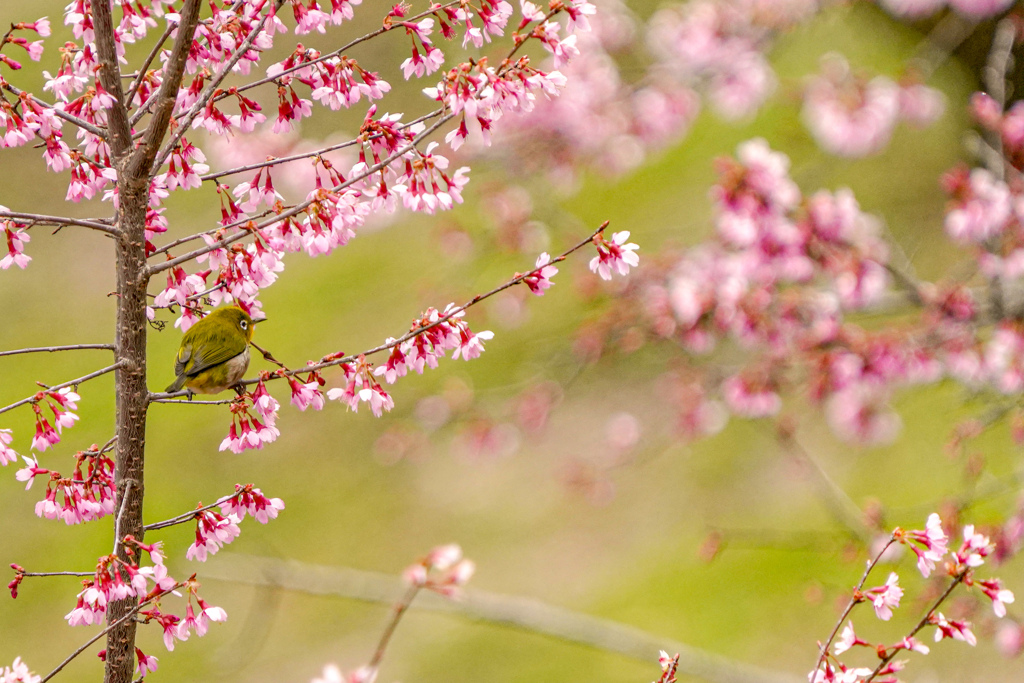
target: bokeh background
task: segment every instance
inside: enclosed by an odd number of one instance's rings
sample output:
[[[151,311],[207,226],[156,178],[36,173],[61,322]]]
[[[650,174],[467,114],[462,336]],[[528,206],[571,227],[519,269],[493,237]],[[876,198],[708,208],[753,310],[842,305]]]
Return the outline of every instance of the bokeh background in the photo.
[[[253,482],[288,506],[268,527],[245,521],[241,537],[223,551],[396,574],[436,544],[458,542],[479,567],[471,585],[611,619],[744,662],[802,677],[810,667],[866,557],[829,513],[811,470],[785,453],[768,422],[736,420],[712,439],[685,445],[672,436],[673,414],[658,387],[666,356],[656,346],[584,360],[574,347],[578,329],[598,318],[617,290],[598,287],[581,254],[567,263],[542,299],[507,292],[469,312],[472,327],[496,332],[480,360],[451,362],[393,386],[396,409],[380,419],[330,403],[321,414],[282,407],[278,442],[238,456],[216,450],[231,421],[226,406],[154,405],[148,427],[146,518],[156,522],[228,493],[236,483]],[[818,150],[799,120],[798,86],[826,51],[839,50],[855,65],[893,76],[920,45],[922,28],[897,24],[868,2],[836,5],[778,40],[770,56],[782,85],[753,120],[725,124],[705,110],[686,138],[622,177],[583,172],[572,190],[535,191],[532,201],[538,243],[521,252],[502,241],[482,192],[507,180],[505,163],[475,162],[465,205],[433,219],[404,215],[363,233],[329,257],[290,256],[281,279],[262,296],[268,318],[255,339],[292,367],[335,350],[358,351],[401,333],[424,308],[468,299],[529,267],[539,250],[561,251],[606,219],[641,245],[641,265],[666,249],[696,243],[709,233],[713,159],[760,135],[793,159],[793,175],[804,191],[850,186],[865,210],[879,215],[923,278],[935,277],[954,265],[958,253],[942,238],[940,174],[967,155],[965,97],[974,90],[978,51],[969,44],[943,64],[929,82],[949,98],[944,118],[925,131],[900,127],[887,151],[863,161],[836,160]],[[368,660],[389,614],[388,606],[202,578],[207,567],[183,559],[194,531],[187,525],[152,535],[164,540],[172,575],[199,573],[205,599],[226,609],[230,620],[166,653],[156,627],[142,628],[141,647],[160,658],[157,681],[309,681],[330,661],[348,670]],[[943,450],[955,422],[982,409],[954,385],[900,395],[904,432],[893,446],[865,451],[838,444],[815,414],[793,399],[785,410],[801,418],[799,437],[824,470],[861,506],[883,505],[887,524],[919,529],[941,501],[964,491],[963,462]],[[381,670],[380,681],[648,681],[659,676],[656,650],[646,662],[510,628],[413,610],[399,628]],[[114,320],[112,251],[106,238],[68,228],[55,236],[33,229],[29,269],[0,272],[0,348],[110,340]],[[25,494],[9,466],[0,477],[0,558],[34,571],[89,568],[110,546],[111,520],[73,528],[31,514],[42,487]],[[0,663],[19,655],[44,674],[91,634],[62,622],[79,588],[75,579],[25,580],[17,600],[0,599]],[[64,205],[66,178],[45,172],[35,149],[0,153],[0,205],[51,214],[106,215],[107,204]],[[1024,663],[1000,656],[989,638],[974,647],[945,642],[928,657],[912,656],[908,681],[1020,681]],[[999,520],[1015,505],[1020,457],[1005,429],[995,428],[970,446],[988,464],[971,515],[978,522]],[[29,395],[37,382],[58,383],[108,364],[106,351],[0,358],[0,406]],[[41,462],[70,470],[70,452],[110,438],[113,415],[112,378],[105,377],[82,386],[81,421]],[[172,237],[211,227],[219,217],[215,196],[207,188],[188,193],[169,209]],[[169,382],[179,334],[171,326],[150,336],[150,388],[159,391]],[[517,422],[523,391],[540,385],[557,399],[544,430],[526,431]],[[397,67],[405,42],[394,36],[367,46],[357,56],[401,89]],[[58,28],[62,2],[4,0],[0,24],[49,15]],[[890,624],[861,619],[873,636],[899,638],[917,619],[922,605],[909,601]],[[15,449],[28,452],[32,412],[23,408],[0,418],[16,434]],[[68,681],[97,681],[102,671],[91,653],[72,663],[60,677]],[[312,121],[306,133],[321,139],[354,126],[345,118]],[[614,444],[623,424],[639,426],[639,441],[624,452]],[[1011,589],[1024,591],[1019,559],[998,571]],[[700,551],[713,531],[726,541],[713,561]],[[383,9],[368,1],[356,10],[371,27]],[[909,596],[917,585],[907,559],[899,565]],[[56,68],[52,47],[41,67],[28,63],[24,73]],[[654,2],[629,2],[641,18],[654,12]],[[415,87],[394,104],[421,107]],[[250,372],[270,367],[256,358]]]

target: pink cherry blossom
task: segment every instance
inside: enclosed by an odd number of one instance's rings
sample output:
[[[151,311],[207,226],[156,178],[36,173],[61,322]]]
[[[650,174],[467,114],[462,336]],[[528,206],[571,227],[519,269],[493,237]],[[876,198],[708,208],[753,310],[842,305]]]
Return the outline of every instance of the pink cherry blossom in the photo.
[[[885,585],[880,587],[870,589],[864,592],[871,601],[877,617],[882,620],[889,621],[892,616],[892,609],[898,607],[903,594],[903,589],[898,586],[898,575],[893,571],[888,578]]]
[[[623,276],[628,275],[630,267],[637,267],[639,263],[639,258],[635,251],[640,247],[634,243],[626,243],[630,235],[630,231],[621,231],[613,234],[611,241],[607,240],[600,234],[593,239],[599,254],[590,261],[590,270],[598,274],[603,280],[611,280],[613,270]]]

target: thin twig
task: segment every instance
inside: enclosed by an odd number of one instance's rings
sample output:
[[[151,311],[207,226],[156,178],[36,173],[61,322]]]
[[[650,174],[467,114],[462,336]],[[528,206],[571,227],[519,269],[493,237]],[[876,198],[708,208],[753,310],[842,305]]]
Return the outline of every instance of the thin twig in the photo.
[[[122,542],[121,535],[121,528],[122,518],[126,508],[129,497],[129,494],[134,480],[128,479],[125,482],[125,488],[122,497],[121,506],[115,519],[114,542],[114,546],[111,555],[117,556]]]
[[[138,72],[125,97],[125,102],[126,106],[130,106],[140,87],[143,80],[144,80],[149,67],[162,49],[164,44],[174,30],[178,27],[177,23],[168,22],[167,26],[138,70]],[[152,97],[146,102],[130,117],[129,122],[131,125],[135,125],[148,108],[146,105],[156,97],[158,93],[154,93]]]
[[[65,226],[75,226],[84,227],[99,231],[113,235],[117,235],[116,229],[110,225],[87,220],[56,216],[4,210],[0,210],[0,218],[8,218],[18,220],[28,220],[34,223],[43,224]]]
[[[56,385],[47,387],[48,390],[57,390],[63,388],[77,385],[113,371],[117,369],[122,365],[120,361],[115,364],[73,380]],[[4,413],[25,404],[32,402],[35,398],[35,393],[33,395],[4,407],[0,409],[0,414]]]
[[[779,438],[790,453],[798,458],[813,471],[819,494],[826,506],[835,518],[852,534],[864,543],[868,543],[872,537],[871,530],[865,525],[863,512],[849,496],[828,474],[819,463],[803,446],[794,435],[785,435]]]
[[[408,610],[412,602],[421,590],[421,587],[417,585],[411,585],[408,589],[400,601],[394,606],[392,616],[382,633],[380,639],[373,655],[368,665],[371,670],[378,670],[381,663],[391,638],[395,631],[402,617]]]
[[[209,505],[204,506],[176,516],[164,521],[146,525],[142,528],[146,531],[156,530],[188,522],[195,518],[201,513],[219,506],[238,495],[239,494],[235,493],[224,497]]]
[[[277,157],[247,165],[207,174],[199,177],[204,181],[215,180],[222,177],[243,173],[267,167],[311,158],[342,149],[364,142],[369,142],[380,138],[383,134],[377,133],[363,139],[359,137],[312,151],[284,157]],[[400,131],[410,127],[440,115],[444,113],[444,106],[397,127]],[[209,234],[219,229],[218,228],[205,233],[200,233],[189,239],[199,238],[202,234]]]
[[[18,572],[21,576],[28,577],[44,577],[67,576],[83,577],[96,575],[94,571],[90,572],[56,571],[58,572]]]
[[[106,139],[106,132],[102,129],[59,108],[54,105],[43,100],[34,95],[30,94],[28,96],[35,102],[41,106],[49,110],[55,115],[82,129],[87,131],[101,138]],[[23,91],[11,84],[5,82],[2,87],[16,96],[22,96]]]
[[[115,349],[114,345],[110,344],[76,344],[72,345],[41,347],[34,347],[5,351],[0,351],[0,357],[7,356],[30,353],[47,352],[51,353],[56,352],[74,350],[88,350],[92,349],[111,350]]]
[[[966,20],[955,12],[949,12],[938,22],[916,49],[916,58],[921,75],[926,79],[932,75],[973,32],[979,22]]]

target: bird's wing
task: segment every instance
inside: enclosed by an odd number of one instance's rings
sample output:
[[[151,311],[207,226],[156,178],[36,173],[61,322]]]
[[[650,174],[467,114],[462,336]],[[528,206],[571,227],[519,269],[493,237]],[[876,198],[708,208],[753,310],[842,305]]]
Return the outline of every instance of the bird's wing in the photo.
[[[180,375],[194,376],[207,369],[225,362],[245,351],[247,343],[244,337],[240,334],[226,334],[215,332],[196,350],[195,340],[184,340],[178,354],[175,367],[175,374]]]

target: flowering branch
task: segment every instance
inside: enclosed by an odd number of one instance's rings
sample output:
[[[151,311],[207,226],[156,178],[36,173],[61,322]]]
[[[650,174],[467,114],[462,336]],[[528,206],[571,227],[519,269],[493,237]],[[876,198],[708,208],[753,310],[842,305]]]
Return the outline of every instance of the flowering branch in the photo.
[[[919,622],[906,636],[905,641],[913,637],[925,626],[931,622],[938,608],[947,599],[954,589],[964,581],[970,571],[970,567],[965,567],[957,573],[944,591],[935,601]],[[877,677],[891,660],[901,651],[897,648],[893,648],[891,652],[884,656],[871,674],[862,683],[869,683]]]
[[[77,649],[48,674],[41,679],[38,683],[46,683],[58,673],[67,665],[94,643],[111,631],[132,619],[143,607],[159,598],[176,590],[186,585],[186,582],[178,582],[172,587],[165,590],[156,590],[155,594],[141,601],[118,619],[110,623],[103,629]]]
[[[216,242],[158,264],[152,264],[147,267],[145,275],[149,278],[161,272],[233,243],[245,237],[250,233],[269,227],[283,220],[297,215],[316,202],[316,199],[308,199],[254,226],[246,225],[252,222],[247,218],[225,226],[224,229],[246,226],[246,231],[227,236]],[[421,142],[452,118],[455,114],[447,114],[421,133],[413,140],[376,164],[370,166],[362,173],[355,175],[331,189],[334,193],[369,177],[388,166],[394,161],[415,148]]]
[[[405,342],[434,328],[463,313],[469,308],[540,273],[546,267],[564,261],[568,256],[591,243],[607,229],[609,222],[605,221],[590,235],[545,264],[525,273],[517,273],[513,278],[489,291],[474,297],[463,305],[452,307],[443,315],[428,324],[418,326],[398,338],[359,353],[326,360],[294,370],[280,370],[268,376],[267,380],[312,372],[339,365],[352,363],[360,357],[368,356],[395,348]],[[188,395],[189,391],[183,390],[172,393],[150,393],[150,402],[167,403],[179,403],[183,401],[167,400]],[[251,379],[239,383],[246,386],[259,383],[263,379]],[[218,404],[234,402],[232,399],[223,401],[204,401],[199,404]]]
[[[404,18],[402,23],[385,22],[382,28],[375,30],[349,42],[335,50],[284,69],[275,72],[273,76],[268,76],[238,87],[236,91],[240,92],[248,90],[270,82],[275,82],[282,77],[303,69],[332,59],[342,55],[353,47],[397,28],[404,28],[404,24],[410,24],[448,8],[460,5],[463,0],[449,0],[449,2],[433,6],[429,9],[412,16]]]
[[[820,647],[818,659],[812,672],[819,670],[835,638],[849,614],[858,603],[862,601],[862,590],[869,575],[884,554],[897,540],[895,532],[883,547],[867,565],[859,581],[855,587],[851,598],[841,614],[828,638]]]
[[[177,27],[175,23],[168,22],[163,34],[158,38],[150,52],[139,67],[137,74],[125,97],[125,102],[130,103],[134,100],[150,66],[161,50],[164,44]],[[152,97],[142,104],[130,118],[129,123],[133,126],[148,112],[151,106],[158,98]]]

